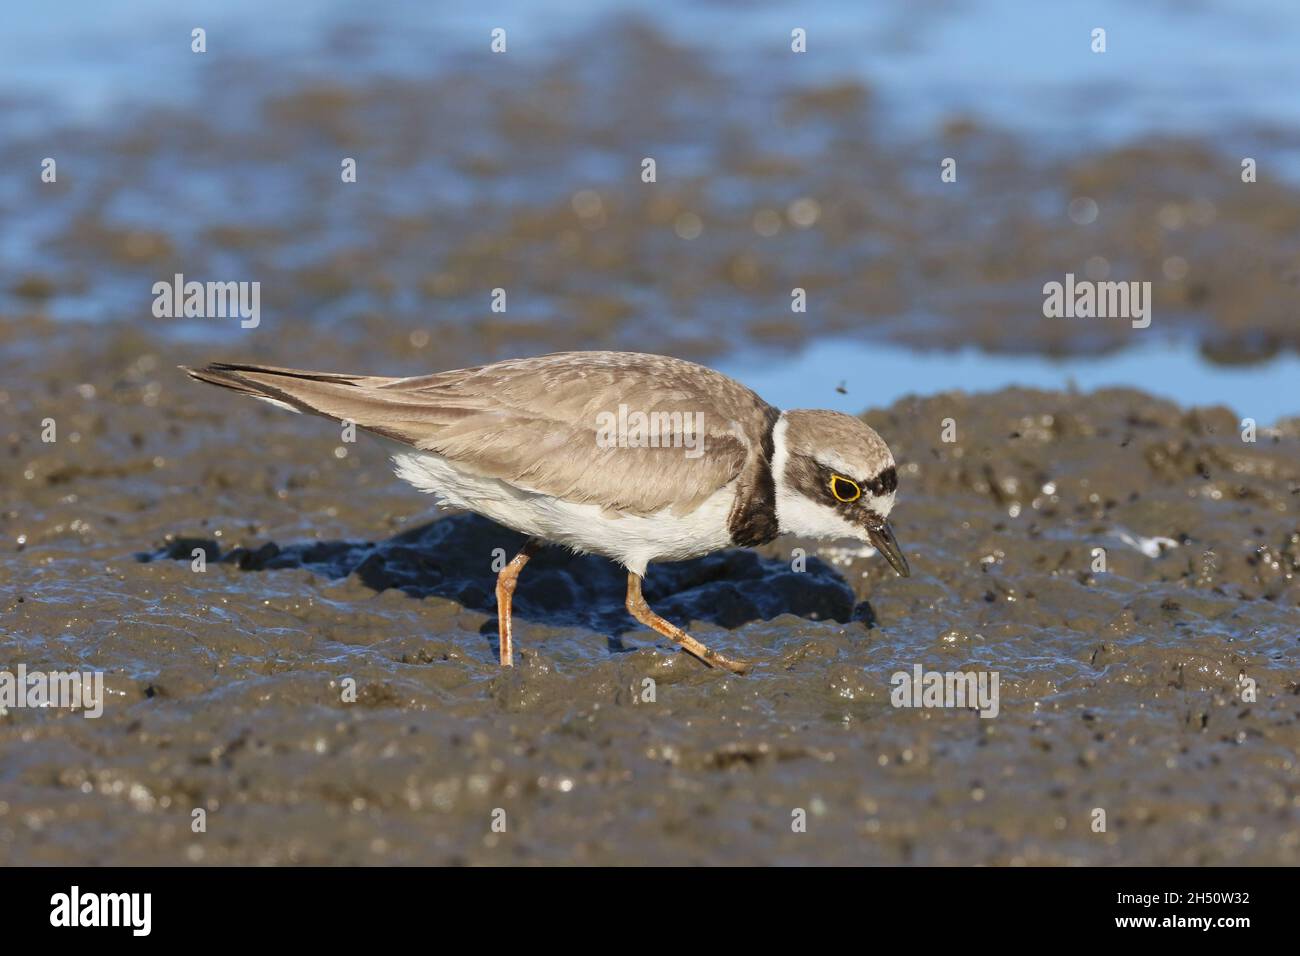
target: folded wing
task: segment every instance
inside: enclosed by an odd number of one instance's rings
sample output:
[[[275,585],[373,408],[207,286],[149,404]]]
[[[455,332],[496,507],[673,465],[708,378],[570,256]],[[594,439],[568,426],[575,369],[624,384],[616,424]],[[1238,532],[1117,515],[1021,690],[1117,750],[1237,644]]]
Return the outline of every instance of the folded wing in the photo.
[[[356,425],[423,450],[443,455],[467,471],[569,501],[593,503],[610,510],[646,515],[667,508],[684,514],[739,475],[778,413],[750,390],[715,371],[677,359],[634,353],[568,352],[410,378],[392,378],[321,373],[254,365],[220,364],[185,371],[198,379]]]

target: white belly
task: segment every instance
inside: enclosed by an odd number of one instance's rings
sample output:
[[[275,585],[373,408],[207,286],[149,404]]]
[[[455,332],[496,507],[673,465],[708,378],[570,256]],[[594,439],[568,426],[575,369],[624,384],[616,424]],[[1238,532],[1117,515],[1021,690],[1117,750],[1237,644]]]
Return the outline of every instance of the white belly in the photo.
[[[734,486],[728,485],[711,495],[692,513],[676,516],[666,510],[647,516],[607,513],[596,505],[570,502],[516,487],[498,479],[465,474],[447,459],[431,452],[406,451],[393,456],[396,474],[420,490],[435,495],[440,505],[472,511],[519,532],[579,551],[602,555],[622,563],[628,570],[644,575],[648,562],[681,560],[700,556],[732,545],[727,523],[734,498]]]

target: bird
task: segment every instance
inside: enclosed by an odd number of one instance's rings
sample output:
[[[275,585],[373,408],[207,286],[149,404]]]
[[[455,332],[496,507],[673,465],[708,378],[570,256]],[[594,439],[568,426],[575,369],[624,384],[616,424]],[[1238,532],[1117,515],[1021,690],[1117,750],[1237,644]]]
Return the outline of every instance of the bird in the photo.
[[[784,533],[812,539],[855,539],[873,546],[902,577],[911,572],[888,519],[896,498],[897,466],[886,441],[860,418],[830,410],[776,409],[743,384],[706,366],[667,356],[620,351],[567,351],[411,377],[390,377],[319,372],[254,364],[220,363],[181,368],[193,378],[300,412],[353,424],[392,444],[395,474],[445,507],[469,510],[526,536],[522,549],[498,572],[496,588],[500,666],[513,666],[512,597],[524,566],[547,543],[610,558],[627,570],[626,607],[631,616],[709,666],[744,675],[752,663],[715,652],[649,608],[641,590],[649,562],[686,560],[733,546],[762,546]]]

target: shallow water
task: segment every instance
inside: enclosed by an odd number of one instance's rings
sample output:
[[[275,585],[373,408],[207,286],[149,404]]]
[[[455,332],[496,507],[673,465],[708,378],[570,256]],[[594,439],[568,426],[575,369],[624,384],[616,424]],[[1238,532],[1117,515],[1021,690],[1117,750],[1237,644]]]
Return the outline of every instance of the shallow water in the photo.
[[[349,3],[282,2],[270,7],[255,0],[198,0],[179,12],[165,0],[128,0],[108,6],[91,0],[67,0],[51,10],[29,5],[12,10],[0,48],[0,84],[25,96],[49,97],[77,115],[93,115],[116,103],[149,99],[184,102],[200,91],[203,62],[188,50],[189,29],[202,25],[213,34],[212,56],[278,59],[286,68],[307,76],[331,69],[346,55],[348,75],[420,75],[436,64],[480,49],[491,26],[507,28],[516,56],[535,59],[615,15],[640,17],[680,43],[709,47],[718,66],[744,74],[757,62],[783,53],[792,27],[808,30],[810,54],[797,66],[799,79],[824,83],[850,78],[881,88],[890,120],[915,132],[937,126],[953,115],[972,116],[1056,143],[1111,144],[1157,133],[1217,136],[1255,124],[1294,130],[1300,122],[1300,103],[1286,91],[1300,88],[1300,22],[1288,0],[1254,0],[1244,8],[1227,0],[1199,0],[1191,5],[1170,0],[1137,5],[1118,0],[1075,0],[1027,5],[1017,0],[985,0],[979,3],[871,4],[832,0],[792,11],[780,4],[683,3],[642,0],[573,4],[510,0],[484,8],[447,4],[435,11],[419,0],[371,3],[361,15]],[[1108,50],[1103,56],[1090,51],[1090,34],[1097,26],[1108,30]],[[1298,142],[1288,148],[1290,170],[1300,172]]]
[[[857,414],[865,403],[886,405],[909,395],[928,395],[956,388],[966,392],[992,391],[1016,385],[1027,388],[1089,392],[1108,387],[1133,386],[1185,406],[1224,406],[1265,426],[1300,413],[1300,358],[1290,352],[1265,361],[1228,365],[1211,362],[1197,347],[1173,343],[1133,348],[1102,356],[1049,356],[981,353],[971,349],[943,352],[919,351],[880,342],[823,338],[794,353],[752,352],[726,358],[718,367],[753,388],[768,401],[782,408],[816,407]]]

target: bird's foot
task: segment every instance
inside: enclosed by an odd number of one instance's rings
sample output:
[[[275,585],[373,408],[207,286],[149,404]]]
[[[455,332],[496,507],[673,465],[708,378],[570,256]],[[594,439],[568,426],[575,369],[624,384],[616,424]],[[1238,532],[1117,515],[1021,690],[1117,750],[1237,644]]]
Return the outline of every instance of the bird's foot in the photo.
[[[633,572],[629,572],[626,608],[635,619],[678,644],[684,651],[693,656],[709,667],[718,667],[739,675],[747,673],[752,666],[749,662],[731,659],[710,649],[684,631],[658,615],[646,604],[641,591],[641,577]]]
[[[693,647],[682,647],[685,651],[695,657],[707,666],[721,668],[738,675],[746,675],[753,666],[752,662],[729,658],[706,647],[698,642],[693,642]]]

